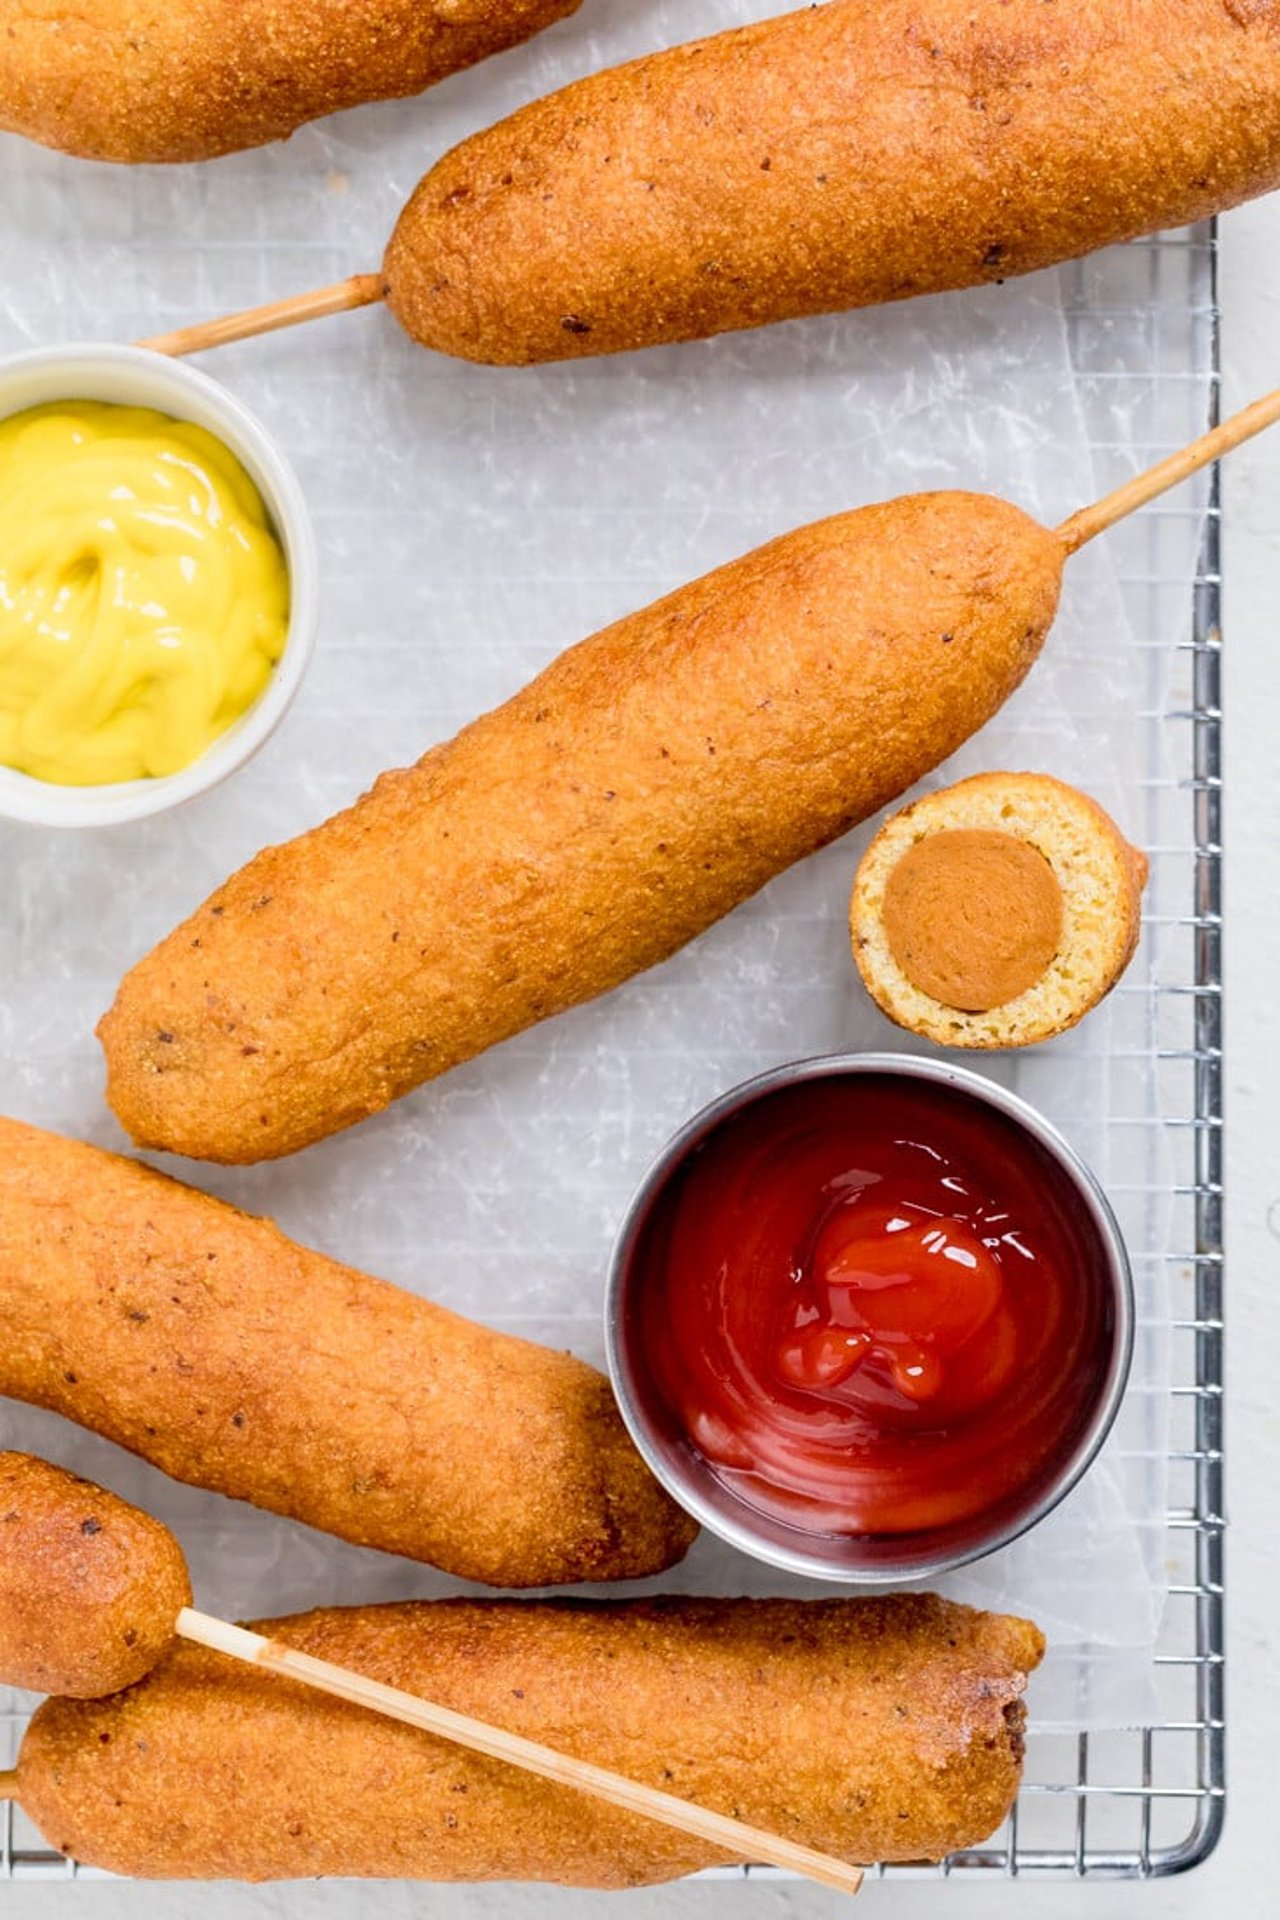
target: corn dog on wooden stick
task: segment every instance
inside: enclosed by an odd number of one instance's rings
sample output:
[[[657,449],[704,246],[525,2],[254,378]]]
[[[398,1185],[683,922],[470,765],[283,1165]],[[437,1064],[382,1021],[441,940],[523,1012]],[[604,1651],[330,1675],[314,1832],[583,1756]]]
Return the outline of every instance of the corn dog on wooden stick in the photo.
[[[194,1609],[186,1564],[179,1544],[164,1526],[113,1494],[34,1456],[0,1452],[0,1684],[71,1697],[101,1697],[132,1686],[156,1665],[178,1637],[531,1772],[702,1839],[855,1894],[863,1876],[845,1863],[508,1731]]]
[[[234,0],[171,0],[163,7],[140,0],[75,0],[74,6],[31,6],[27,0],[0,0],[0,129],[88,158],[136,164],[203,160],[285,138],[306,121],[365,102],[411,95],[496,52],[515,45],[576,8],[581,0]]]
[[[1034,661],[1056,606],[1065,549],[1055,536],[996,498],[960,493],[915,496],[836,517],[787,535],[573,647],[512,700],[406,770],[385,775],[356,806],[300,839],[260,854],[127,976],[99,1031],[107,1057],[109,1101],[137,1141],[208,1159],[249,1162],[290,1152],[375,1112],[397,1096],[542,1018],[601,993],[673,952],[787,866],[862,820],[946,757],[999,707]]]
[[[429,170],[400,216],[383,261],[390,307],[413,338],[436,351],[493,364],[526,364],[627,350],[1005,279],[1231,207],[1280,183],[1280,0],[1074,0],[1070,5],[1028,0],[832,0],[588,75],[463,141]],[[187,352],[259,330],[252,314],[207,334],[199,325],[167,338],[168,351]]]
[[[360,1544],[399,1553],[493,1585],[530,1586],[644,1576],[681,1558],[697,1529],[653,1481],[626,1434],[605,1376],[571,1356],[490,1330],[293,1243],[273,1226],[125,1159],[0,1117],[0,1393],[56,1411],[139,1455],[179,1480],[251,1502]]]
[[[1034,1626],[925,1595],[834,1601],[657,1600],[602,1607],[464,1601],[323,1611],[259,1625],[272,1638],[536,1740],[549,1734],[570,1753],[845,1859],[931,1859],[985,1837],[1005,1815],[1017,1789],[1022,1751],[1022,1689],[1044,1646]],[[539,1879],[600,1888],[656,1883],[726,1858],[716,1847],[253,1669],[231,1668],[220,1656],[182,1645],[141,1685],[106,1702],[47,1701],[26,1733],[15,1786],[24,1809],[50,1841],[84,1861],[141,1877],[270,1879],[327,1874],[443,1879]]]

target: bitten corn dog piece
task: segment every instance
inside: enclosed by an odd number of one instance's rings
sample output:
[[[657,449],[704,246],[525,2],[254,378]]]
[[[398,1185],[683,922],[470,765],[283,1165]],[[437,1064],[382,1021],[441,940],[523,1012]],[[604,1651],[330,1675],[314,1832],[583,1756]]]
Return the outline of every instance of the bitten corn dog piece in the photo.
[[[312,1653],[451,1706],[850,1860],[932,1859],[986,1837],[1005,1815],[1017,1788],[1022,1754],[1024,1681],[1044,1650],[1035,1626],[921,1594],[850,1600],[656,1600],[605,1606],[460,1601],[322,1611],[264,1624],[261,1630]],[[83,1861],[139,1877],[264,1880],[323,1874],[475,1881],[508,1878],[610,1888],[656,1883],[724,1859],[704,1844],[281,1680],[182,1645],[141,1685],[107,1703],[47,1702],[25,1735],[16,1782],[22,1806],[49,1840]]]
[[[244,1163],[288,1153],[377,1111],[397,1096],[548,1015],[602,993],[672,953],[787,866],[852,827],[944,759],[997,710],[1033,663],[1056,607],[1065,549],[1057,537],[997,498],[956,492],[914,496],[834,517],[785,536],[604,630],[563,655],[520,693],[311,833],[260,854],[127,975],[99,1030],[108,1062],[108,1098],[135,1140],[197,1157]]]
[[[396,1552],[493,1585],[528,1586],[643,1576],[667,1567],[687,1550],[696,1528],[657,1486],[630,1443],[605,1378],[583,1362],[476,1324],[291,1242],[273,1226],[123,1158],[0,1118],[0,1393],[54,1410],[142,1456],[177,1479],[242,1499],[360,1544]]]
[[[430,169],[400,218],[384,260],[391,308],[416,341],[442,352],[481,362],[524,364],[636,348],[1005,279],[1156,229],[1179,226],[1271,189],[1280,181],[1280,0],[874,0],[835,0],[587,76],[462,142]]]
[[[364,102],[412,95],[491,54],[515,45],[575,9],[581,0],[234,0],[171,0],[164,7],[138,0],[79,0],[63,5],[0,0],[0,129],[82,157],[130,163],[202,160],[284,138],[305,122]]]
[[[178,1544],[164,1526],[111,1493],[60,1468],[24,1453],[0,1452],[0,1685],[78,1697],[97,1697],[129,1687],[149,1671],[172,1641],[175,1618],[192,1599],[186,1564]]]
[[[859,862],[849,909],[853,956],[864,983],[883,1011],[898,1024],[946,1046],[991,1049],[1037,1044],[1072,1027],[1114,987],[1136,950],[1148,863],[1097,803],[1081,792],[1043,773],[987,772],[924,796],[885,822]]]

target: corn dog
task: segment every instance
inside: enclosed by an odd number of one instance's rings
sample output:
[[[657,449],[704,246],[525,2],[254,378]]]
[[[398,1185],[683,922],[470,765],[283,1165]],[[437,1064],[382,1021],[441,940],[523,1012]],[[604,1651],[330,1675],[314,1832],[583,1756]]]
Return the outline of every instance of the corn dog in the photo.
[[[274,1227],[130,1161],[0,1118],[0,1393],[51,1409],[135,1452],[176,1479],[236,1497],[358,1543],[405,1555],[491,1585],[528,1586],[642,1576],[669,1565],[686,1551],[696,1529],[653,1481],[628,1439],[605,1378],[580,1360],[492,1331],[294,1244]]]
[[[655,54],[577,81],[463,142],[432,167],[401,216],[384,259],[390,305],[411,335],[429,348],[481,362],[522,364],[629,349],[1005,279],[1162,227],[1175,227],[1269,190],[1280,181],[1280,4],[1267,0],[1075,0],[1068,6],[1029,0],[837,0]]]
[[[274,1638],[539,1739],[551,1735],[564,1750],[852,1860],[931,1859],[984,1838],[1004,1818],[1017,1787],[1022,1751],[1023,1687],[1044,1646],[1035,1626],[922,1594],[833,1601],[657,1600],[602,1607],[461,1601],[321,1611],[263,1625]],[[611,1888],[659,1882],[722,1859],[702,1843],[270,1676],[181,1645],[138,1687],[105,1703],[47,1702],[23,1741],[16,1784],[23,1808],[52,1842],[83,1861],[140,1877],[273,1879],[322,1874],[473,1880],[512,1878]]]
[[[756,1859],[856,1894],[864,1876],[861,1868],[511,1732],[193,1609],[182,1551],[166,1530],[90,1483],[30,1456],[0,1454],[0,1489],[13,1503],[3,1514],[3,1552],[0,1556],[0,1688],[37,1678],[42,1689],[69,1697],[101,1697],[135,1684],[179,1639],[212,1650],[219,1656],[275,1675],[614,1805],[715,1847],[751,1852]],[[85,1538],[99,1538],[106,1526],[114,1536],[106,1551],[85,1548]],[[16,1773],[0,1773],[0,1801],[12,1797]]]
[[[172,1641],[174,1617],[192,1598],[185,1561],[176,1541],[161,1524],[111,1493],[32,1455],[0,1452],[0,1684],[76,1697],[97,1697],[129,1687],[148,1672]]]
[[[26,0],[0,0],[0,128],[81,157],[127,163],[196,161],[285,138],[307,121],[360,103],[417,94],[446,76],[516,44],[576,9],[581,0],[236,0],[176,0],[165,8],[135,0],[78,0],[75,5],[34,7]]]
[[[406,770],[385,775],[356,806],[296,841],[261,853],[129,973],[101,1026],[111,1104],[136,1141],[218,1161],[249,1162],[288,1153],[373,1113],[404,1092],[548,1015],[599,994],[670,954],[790,864],[850,828],[945,758],[998,708],[1032,664],[1055,609],[1065,551],[1056,537],[996,498],[958,493],[915,496],[835,517],[785,536],[588,639],[562,656],[518,695]]]

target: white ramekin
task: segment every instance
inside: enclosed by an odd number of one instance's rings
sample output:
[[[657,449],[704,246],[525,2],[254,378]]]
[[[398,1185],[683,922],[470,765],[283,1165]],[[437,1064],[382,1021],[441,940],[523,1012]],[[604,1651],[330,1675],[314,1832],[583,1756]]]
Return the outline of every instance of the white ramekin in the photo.
[[[318,612],[316,544],[305,500],[292,469],[263,427],[229,390],[182,362],[131,346],[92,344],[40,349],[0,359],[0,419],[54,400],[95,400],[149,408],[207,428],[235,454],[256,484],[284,550],[290,581],[290,619],[283,652],[260,698],[191,765],[167,777],[87,786],[61,786],[0,766],[0,817],[50,827],[93,827],[129,822],[164,811],[214,787],[247,761],[273,733],[299,686],[313,648]]]

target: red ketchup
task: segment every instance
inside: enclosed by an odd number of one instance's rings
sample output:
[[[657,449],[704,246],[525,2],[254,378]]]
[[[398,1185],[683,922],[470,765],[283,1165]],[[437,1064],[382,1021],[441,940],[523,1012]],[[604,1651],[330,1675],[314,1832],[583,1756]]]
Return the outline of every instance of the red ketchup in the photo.
[[[641,1396],[666,1429],[687,1435],[718,1477],[750,1506],[805,1531],[854,1536],[899,1535],[1019,1516],[1072,1451],[1098,1399],[1114,1343],[1114,1313],[1095,1233],[1073,1186],[1048,1152],[1009,1118],[959,1090],[930,1081],[869,1074],[822,1078],[766,1093],[716,1127],[659,1190],[634,1249],[628,1318]]]

